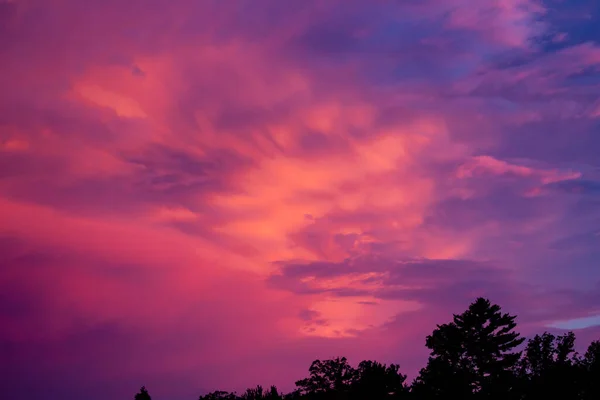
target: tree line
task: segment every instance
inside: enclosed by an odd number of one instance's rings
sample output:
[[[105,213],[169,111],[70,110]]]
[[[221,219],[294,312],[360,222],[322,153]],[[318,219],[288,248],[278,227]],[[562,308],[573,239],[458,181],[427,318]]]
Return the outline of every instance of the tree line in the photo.
[[[412,382],[407,382],[407,376],[401,373],[399,364],[388,365],[368,360],[360,362],[357,367],[352,367],[345,357],[313,361],[308,370],[309,376],[295,382],[296,389],[290,393],[280,393],[275,386],[265,389],[261,386],[248,389],[242,394],[218,391],[199,396],[199,400],[382,400],[403,399],[425,400],[434,399],[489,400],[535,400],[553,397],[568,400],[600,400],[600,341],[593,341],[582,356],[575,351],[575,336],[573,332],[556,336],[547,332],[535,336],[527,341],[516,330],[515,316],[502,312],[501,307],[483,298],[478,298],[461,314],[454,314],[451,322],[440,325],[426,338],[426,345],[430,352],[427,363]],[[143,386],[134,400],[152,400],[147,389]]]

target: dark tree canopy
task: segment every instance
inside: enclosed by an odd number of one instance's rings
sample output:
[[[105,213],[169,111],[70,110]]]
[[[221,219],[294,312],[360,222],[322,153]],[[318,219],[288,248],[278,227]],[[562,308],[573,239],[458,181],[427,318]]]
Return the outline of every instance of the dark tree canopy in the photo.
[[[249,389],[239,395],[234,392],[216,391],[200,396],[199,400],[431,400],[435,399],[488,400],[533,400],[555,398],[566,400],[600,400],[600,341],[592,342],[583,356],[577,355],[575,334],[571,332],[556,336],[547,332],[532,337],[524,344],[525,340],[516,330],[516,317],[502,311],[500,307],[483,298],[477,298],[462,314],[455,314],[450,322],[437,326],[424,342],[430,351],[427,363],[410,385],[406,383],[407,376],[402,373],[399,364],[385,364],[370,360],[361,361],[355,369],[345,357],[313,361],[308,370],[308,376],[295,382],[297,389],[287,394],[280,393],[274,385],[267,390],[259,385]],[[151,400],[146,388],[142,387],[134,400]]]
[[[515,370],[521,354],[514,350],[525,340],[514,330],[516,326],[515,317],[501,311],[500,307],[483,298],[477,298],[464,313],[453,316],[453,322],[440,325],[426,339],[426,346],[431,350],[428,364],[422,371],[416,382],[422,392],[428,391],[430,396],[444,395],[448,393],[459,393],[464,396],[478,393],[489,397],[493,393],[507,392],[511,390],[509,381],[511,372]],[[452,382],[447,382],[449,376],[452,377]]]
[[[362,361],[358,366],[352,386],[352,390],[356,398],[369,398],[374,400],[403,398],[408,392],[408,388],[405,386],[406,376],[399,372],[399,365],[393,364],[388,366],[374,361]]]
[[[144,385],[142,386],[139,393],[136,394],[134,398],[136,400],[151,400],[151,397],[148,392]]]
[[[229,400],[238,399],[238,397],[234,394],[236,393],[231,393],[224,391],[215,391],[199,397],[199,400]]]
[[[541,335],[536,335],[528,341],[524,354],[520,362],[520,389],[524,397],[533,399],[538,396],[545,397],[577,398],[580,391],[578,383],[579,370],[578,359],[575,350],[575,336],[572,332],[558,337],[546,332]]]
[[[600,340],[598,341],[593,341],[589,346],[584,356],[583,360],[581,360],[582,369],[581,371],[582,377],[580,381],[582,382],[582,392],[585,399],[600,399]]]
[[[314,360],[309,369],[310,376],[295,383],[299,390],[300,394],[317,394],[334,392],[339,393],[348,392],[354,379],[356,372],[349,364],[345,357],[339,357],[334,359],[321,361],[322,360]]]

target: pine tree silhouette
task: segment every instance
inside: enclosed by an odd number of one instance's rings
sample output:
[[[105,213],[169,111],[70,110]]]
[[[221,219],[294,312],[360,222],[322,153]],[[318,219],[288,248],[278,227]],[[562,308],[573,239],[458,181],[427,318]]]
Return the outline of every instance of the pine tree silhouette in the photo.
[[[134,399],[137,400],[151,400],[151,397],[148,392],[145,386],[142,386],[139,393],[135,395]]]

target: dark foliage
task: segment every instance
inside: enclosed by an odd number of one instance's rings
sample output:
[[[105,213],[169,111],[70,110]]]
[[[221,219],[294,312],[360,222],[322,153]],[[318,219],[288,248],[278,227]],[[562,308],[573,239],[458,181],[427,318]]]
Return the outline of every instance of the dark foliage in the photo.
[[[437,399],[488,400],[529,400],[549,398],[557,398],[573,400],[600,400],[600,341],[592,341],[583,357],[575,352],[575,335],[571,332],[556,337],[548,332],[535,336],[527,341],[516,331],[516,317],[502,312],[500,307],[483,298],[478,298],[461,314],[454,315],[451,322],[440,325],[427,337],[425,343],[430,352],[427,364],[409,386],[398,364],[385,365],[375,361],[361,361],[355,369],[344,356],[327,360],[315,360],[308,369],[308,377],[295,382],[297,389],[287,394],[280,393],[274,385],[267,391],[261,386],[248,389],[242,394],[217,391],[200,396],[199,400],[398,400],[406,399],[423,400]],[[134,400],[151,400],[146,388],[142,387]]]
[[[151,397],[148,392],[144,385],[142,386],[139,393],[138,393],[134,396],[134,400],[151,400]]]
[[[428,363],[414,383],[414,392],[424,399],[457,395],[463,398],[483,398],[487,399],[498,398],[504,399],[511,398],[516,384],[515,371],[522,353],[512,351],[525,340],[514,330],[516,326],[515,317],[508,314],[502,314],[499,306],[490,304],[488,300],[479,297],[463,314],[453,316],[453,322],[438,326],[426,339],[426,345],[431,351]]]

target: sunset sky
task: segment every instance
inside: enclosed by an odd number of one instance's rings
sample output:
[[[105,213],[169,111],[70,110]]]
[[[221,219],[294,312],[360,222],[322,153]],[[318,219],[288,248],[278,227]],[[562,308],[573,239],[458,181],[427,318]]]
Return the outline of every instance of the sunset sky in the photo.
[[[526,335],[547,330],[575,329],[582,347],[600,334],[600,1],[589,0],[0,0],[0,398],[10,399],[103,400],[129,399],[145,384],[155,400],[190,400],[215,389],[239,391],[259,383],[290,391],[314,359],[347,356],[354,365],[363,358],[396,363],[412,378],[426,360],[425,336],[482,295],[518,316],[519,330]]]

